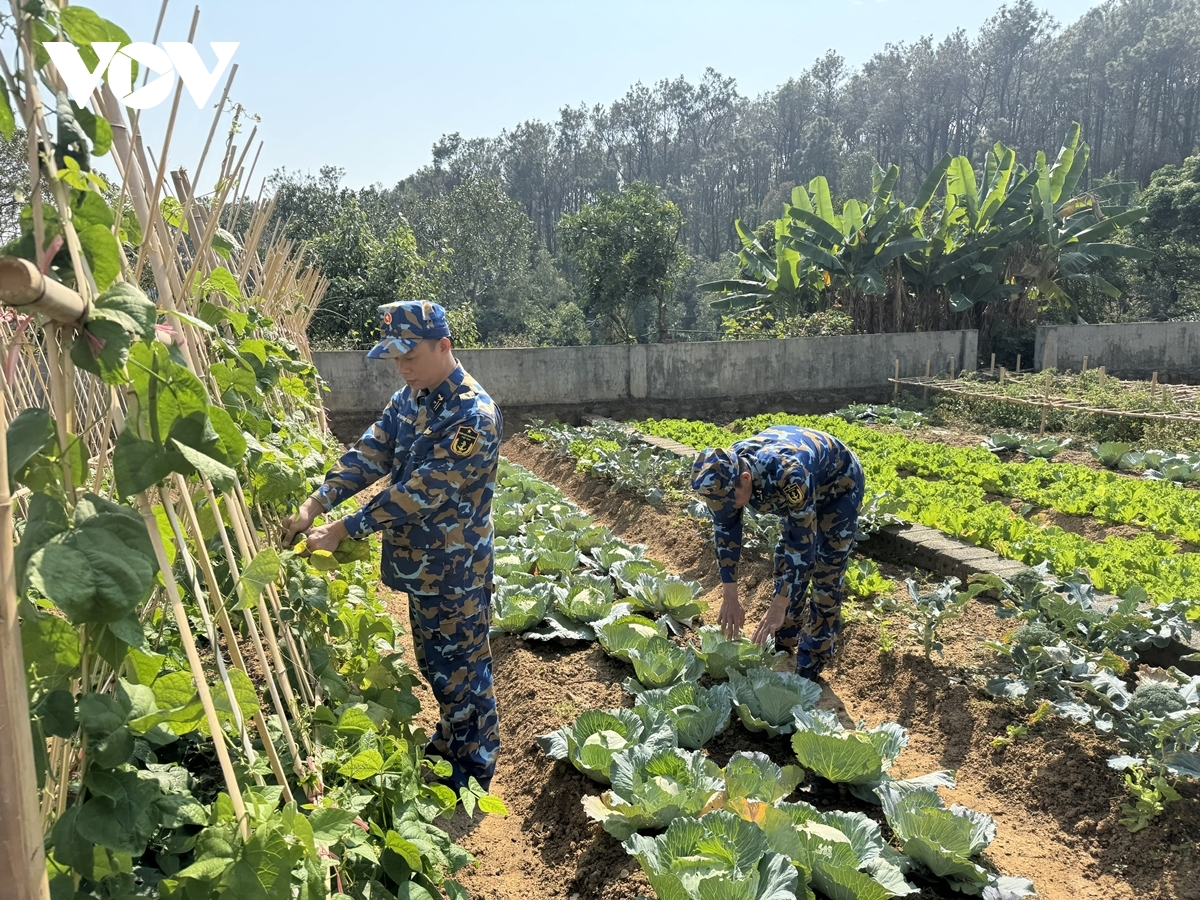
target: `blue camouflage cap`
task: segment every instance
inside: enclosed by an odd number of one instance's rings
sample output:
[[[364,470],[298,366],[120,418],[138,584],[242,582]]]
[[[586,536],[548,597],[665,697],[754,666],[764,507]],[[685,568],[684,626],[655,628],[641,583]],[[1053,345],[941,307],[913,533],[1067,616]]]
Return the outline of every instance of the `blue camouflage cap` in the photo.
[[[692,470],[692,488],[708,505],[716,518],[725,520],[736,517],[737,510],[734,504],[734,490],[736,480],[741,471],[742,463],[733,451],[725,448],[710,448],[701,451],[695,459]]]
[[[379,306],[382,338],[366,355],[371,359],[390,359],[402,356],[410,351],[422,340],[449,337],[450,333],[444,308],[438,304],[425,300],[405,300]]]

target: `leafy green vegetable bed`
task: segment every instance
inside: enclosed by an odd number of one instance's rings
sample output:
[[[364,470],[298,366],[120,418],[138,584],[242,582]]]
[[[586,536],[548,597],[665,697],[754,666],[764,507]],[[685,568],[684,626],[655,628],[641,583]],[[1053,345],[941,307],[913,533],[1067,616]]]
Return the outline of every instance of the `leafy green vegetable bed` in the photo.
[[[1193,492],[1162,481],[1140,481],[1080,466],[1035,460],[1028,463],[1000,463],[988,451],[952,448],[876,431],[833,418],[772,414],[741,420],[729,429],[689,420],[651,420],[637,424],[638,429],[695,447],[724,446],[771,425],[793,424],[833,433],[854,449],[864,466],[869,494],[882,494],[879,509],[937,529],[1031,565],[1047,560],[1055,573],[1068,578],[1078,569],[1086,570],[1097,588],[1117,594],[1141,587],[1158,603],[1181,598],[1195,604],[1188,616],[1200,620],[1200,554],[1183,552],[1174,544],[1146,533],[1134,539],[1110,538],[1098,543],[1053,526],[1039,526],[999,502],[987,502],[987,494],[1013,497],[1075,515],[1091,515],[1103,521],[1140,525],[1190,541],[1200,541],[1200,507]],[[926,477],[906,477],[900,472],[909,472]]]

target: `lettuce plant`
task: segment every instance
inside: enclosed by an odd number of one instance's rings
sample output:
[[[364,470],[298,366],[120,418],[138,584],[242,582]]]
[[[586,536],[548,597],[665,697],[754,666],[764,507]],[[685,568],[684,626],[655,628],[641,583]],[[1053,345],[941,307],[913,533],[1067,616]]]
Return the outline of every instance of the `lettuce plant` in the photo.
[[[673,820],[665,833],[654,838],[633,834],[624,842],[627,852],[636,857],[658,897],[674,900],[789,900],[795,896],[798,872],[787,857],[770,849],[764,832],[757,826],[727,811],[717,810],[697,819],[681,817]]]
[[[616,754],[641,744],[655,750],[672,747],[675,743],[674,732],[663,714],[655,710],[614,709],[610,710],[588,710],[581,713],[573,724],[537,738],[538,745],[552,758],[569,761],[576,769],[597,782],[608,785],[610,767]]]
[[[666,688],[644,691],[638,696],[637,705],[657,709],[665,714],[675,730],[680,747],[697,751],[728,727],[732,711],[732,693],[727,684],[719,684],[707,689],[689,681]]]
[[[618,840],[624,840],[635,832],[666,828],[675,818],[697,816],[723,786],[720,769],[701,753],[672,747],[658,748],[641,745],[614,755],[610,771],[611,789],[600,796],[585,796],[582,801],[586,815],[600,822],[606,831]]]
[[[765,733],[773,737],[790,733],[796,728],[792,713],[793,707],[798,705],[807,710],[813,708],[820,696],[821,688],[817,683],[795,674],[775,672],[765,668],[755,668],[747,671],[744,675],[733,670],[729,671],[729,683],[734,695],[734,706],[744,726],[752,731]]]

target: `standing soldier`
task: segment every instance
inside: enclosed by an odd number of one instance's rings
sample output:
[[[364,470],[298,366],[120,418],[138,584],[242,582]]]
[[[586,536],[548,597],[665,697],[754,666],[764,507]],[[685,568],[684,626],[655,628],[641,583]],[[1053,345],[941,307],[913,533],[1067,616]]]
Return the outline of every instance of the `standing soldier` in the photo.
[[[288,547],[299,532],[306,531],[309,549],[333,550],[346,537],[361,539],[383,530],[382,582],[407,594],[416,662],[441,706],[439,732],[427,747],[453,763],[452,787],[460,788],[473,776],[487,789],[494,772],[500,740],[488,636],[493,572],[493,533],[491,509],[503,423],[500,411],[478,382],[463,370],[453,354],[444,308],[428,301],[406,301],[380,306],[382,339],[367,355],[369,359],[391,359],[407,385],[394,394],[381,416],[327,474],[324,483],[286,524]],[[312,521],[383,477],[389,485],[352,515],[312,530]]]
[[[857,516],[864,489],[863,471],[856,456],[834,436],[815,430],[783,426],[770,428],[753,437],[733,444],[730,449],[714,448],[701,451],[694,464],[692,486],[713,512],[716,551],[723,588],[723,601],[717,620],[727,637],[736,638],[746,618],[737,594],[736,567],[740,557],[743,507],[781,516],[782,532],[775,554],[774,598],[752,639],[762,644],[774,635],[777,645],[796,652],[796,673],[815,680],[833,652],[840,623],[844,578],[857,528]],[[813,589],[807,604],[805,598],[810,581]]]

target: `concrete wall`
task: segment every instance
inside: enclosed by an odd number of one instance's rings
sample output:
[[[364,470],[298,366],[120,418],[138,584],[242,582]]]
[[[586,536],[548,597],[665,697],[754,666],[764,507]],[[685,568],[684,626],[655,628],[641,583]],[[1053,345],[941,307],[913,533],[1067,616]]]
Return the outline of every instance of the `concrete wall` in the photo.
[[[819,337],[780,340],[520,349],[458,350],[459,359],[497,401],[511,426],[531,416],[577,421],[584,413],[626,417],[661,416],[738,416],[780,410],[800,413],[826,411],[844,403],[888,399],[892,390],[888,383],[898,357],[902,376],[924,374],[926,360],[932,360],[932,372],[946,372],[953,356],[956,371],[976,369],[977,332],[971,331]],[[362,351],[314,352],[315,363],[331,390],[325,401],[334,430],[342,437],[360,434],[402,383],[390,363],[366,359]]]
[[[1160,380],[1195,382],[1200,379],[1200,322],[1141,322],[1103,325],[1043,326],[1037,327],[1034,360],[1036,366],[1078,371],[1082,369],[1084,356],[1088,357],[1088,368],[1104,366],[1109,374],[1122,378],[1147,379],[1157,370]]]

